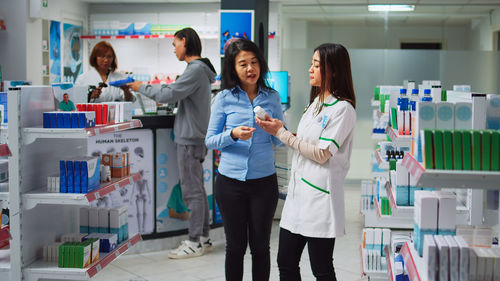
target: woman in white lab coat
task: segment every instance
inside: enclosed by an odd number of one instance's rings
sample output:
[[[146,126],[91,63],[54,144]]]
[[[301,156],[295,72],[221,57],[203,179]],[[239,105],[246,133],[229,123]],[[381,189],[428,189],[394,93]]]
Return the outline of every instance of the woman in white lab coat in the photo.
[[[311,88],[309,104],[299,123],[296,136],[286,130],[280,120],[267,117],[265,121],[257,120],[258,125],[269,133],[276,136],[285,144],[294,149],[287,196],[281,218],[278,258],[278,264],[281,280],[292,281],[301,280],[299,265],[300,257],[307,243],[312,271],[317,280],[336,280],[333,264],[333,251],[336,238],[341,237],[345,234],[344,192],[343,183],[350,165],[350,157],[352,149],[353,133],[356,119],[355,106],[355,96],[353,87],[349,55],[345,48],[338,44],[323,44],[315,49],[309,74]]]
[[[123,74],[116,72],[117,66],[117,59],[113,48],[109,42],[102,41],[97,44],[94,47],[89,58],[89,62],[92,67],[86,72],[79,76],[74,85],[96,86],[96,89],[91,94],[89,102],[93,102],[97,103],[101,102],[124,101],[132,101],[136,98],[132,94],[128,86],[116,87],[107,85],[107,87],[100,87],[100,83],[109,84],[107,83],[128,78]]]

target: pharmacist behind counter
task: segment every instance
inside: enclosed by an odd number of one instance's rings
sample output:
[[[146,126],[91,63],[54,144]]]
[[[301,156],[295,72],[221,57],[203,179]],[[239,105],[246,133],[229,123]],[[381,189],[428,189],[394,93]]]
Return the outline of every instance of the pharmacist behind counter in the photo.
[[[128,86],[118,87],[111,86],[101,87],[101,83],[107,84],[111,82],[122,80],[127,78],[126,75],[116,72],[118,66],[115,52],[111,44],[105,41],[102,41],[97,44],[94,47],[89,58],[89,63],[91,67],[88,71],[79,76],[74,85],[92,86],[96,87],[90,94],[89,102],[96,103],[118,101],[135,101],[135,97],[131,92]]]

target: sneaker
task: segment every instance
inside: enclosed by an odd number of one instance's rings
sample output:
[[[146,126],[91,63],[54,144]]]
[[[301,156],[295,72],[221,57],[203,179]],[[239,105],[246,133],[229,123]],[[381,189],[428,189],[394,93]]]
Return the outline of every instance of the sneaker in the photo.
[[[200,242],[203,248],[204,252],[208,252],[212,251],[212,243],[210,238],[209,237],[205,237],[201,236],[200,238]]]
[[[201,245],[200,243],[193,242],[186,240],[184,240],[179,247],[173,250],[168,253],[168,257],[172,259],[182,259],[200,256],[204,254],[204,249]]]

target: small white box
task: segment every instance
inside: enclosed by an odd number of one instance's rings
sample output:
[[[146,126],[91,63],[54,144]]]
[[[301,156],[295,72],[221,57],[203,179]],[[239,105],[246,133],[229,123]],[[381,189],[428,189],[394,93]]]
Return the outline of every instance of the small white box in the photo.
[[[109,233],[109,209],[107,208],[98,208],[99,216],[99,233]]]
[[[456,102],[455,105],[455,124],[454,128],[458,130],[462,130],[466,129],[468,130],[472,129],[472,103],[470,102]]]
[[[486,95],[482,94],[474,93],[472,95],[472,127],[475,129],[485,129],[486,127],[486,118],[487,106]]]
[[[486,252],[485,252],[483,248],[472,248],[475,253],[477,257],[476,277],[477,278],[472,280],[485,280],[486,266],[488,256]]]
[[[425,261],[424,266],[424,270],[423,274],[426,276],[428,281],[437,281],[437,272],[438,270],[436,266],[437,262],[437,247],[435,243],[434,239],[432,235],[424,235],[423,256],[423,260]]]
[[[476,253],[475,248],[469,248],[469,281],[476,281],[477,279],[477,274],[478,258]]]
[[[90,208],[88,207],[83,207],[79,209],[80,215],[80,233],[89,233],[89,214]]]
[[[449,102],[437,102],[436,105],[436,128],[443,129],[454,129],[455,112],[454,104]]]
[[[460,276],[459,271],[459,262],[460,258],[459,253],[459,249],[458,245],[452,235],[446,235],[444,237],[449,247],[449,273],[450,271],[449,280],[452,281],[460,281],[459,276]]]
[[[439,235],[435,235],[434,238],[437,247],[439,252],[439,280],[449,280],[450,273],[449,262],[449,247],[443,236]]]
[[[377,228],[375,229],[374,230],[374,250],[379,251],[377,252],[381,253],[382,245],[382,229],[378,228]]]
[[[99,215],[98,208],[90,208],[89,211],[89,233],[98,233],[99,231]]]
[[[459,253],[460,259],[459,261],[460,281],[469,281],[468,268],[469,270],[469,249],[468,245],[465,241],[461,236],[454,236],[454,238],[459,248]],[[499,269],[499,274],[500,272],[500,267]]]
[[[438,234],[455,234],[456,220],[456,197],[453,193],[445,191],[439,191],[435,193],[437,193],[439,201],[438,204]]]

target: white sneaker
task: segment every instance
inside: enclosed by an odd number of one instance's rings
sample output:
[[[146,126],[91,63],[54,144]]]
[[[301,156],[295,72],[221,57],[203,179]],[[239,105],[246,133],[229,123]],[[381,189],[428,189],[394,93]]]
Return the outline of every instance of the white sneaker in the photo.
[[[203,248],[204,252],[208,252],[212,251],[212,243],[210,237],[205,237],[201,236],[200,238],[200,242]]]
[[[173,250],[168,253],[168,257],[172,259],[182,259],[200,256],[204,254],[204,250],[200,243],[192,242],[188,240],[183,240],[185,241],[182,241],[179,247]]]

